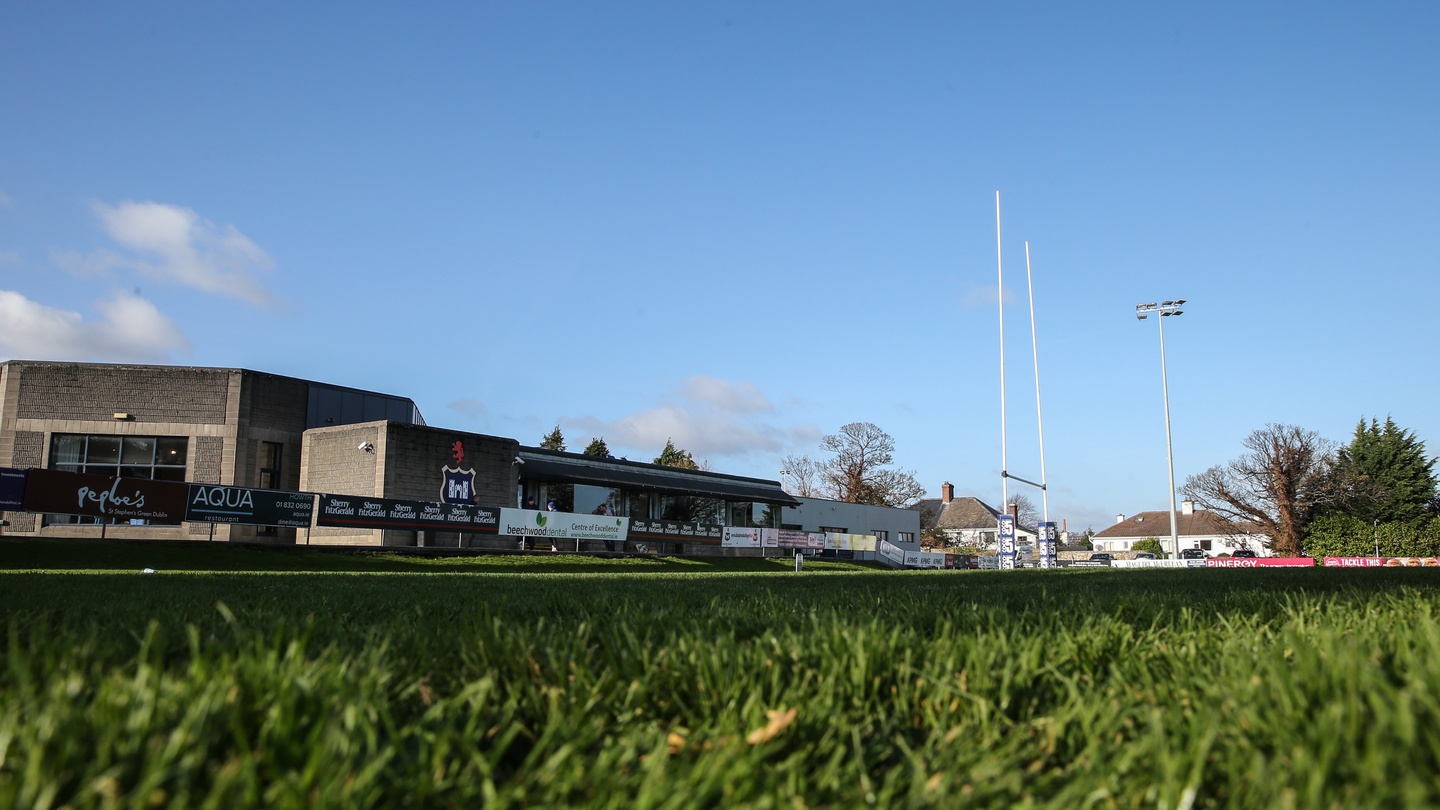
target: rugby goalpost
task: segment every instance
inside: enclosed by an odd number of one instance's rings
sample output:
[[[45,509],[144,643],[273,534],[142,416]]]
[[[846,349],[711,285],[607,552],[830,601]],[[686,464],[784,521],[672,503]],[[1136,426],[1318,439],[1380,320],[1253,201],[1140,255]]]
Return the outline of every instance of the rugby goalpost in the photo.
[[[997,516],[998,562],[1001,569],[1012,570],[1017,567],[1016,552],[1016,518],[1010,512],[1008,485],[1010,479],[1039,488],[1042,500],[1042,519],[1038,528],[1037,547],[1040,568],[1058,567],[1055,525],[1048,518],[1048,494],[1044,447],[1043,416],[1039,372],[1037,336],[1029,243],[1025,242],[1025,250],[1037,413],[1040,463],[1040,481],[1036,482],[1010,473],[1008,469],[1005,356],[1003,250],[1002,240],[1000,192],[996,190],[997,298],[999,313],[1001,453],[1002,514]]]

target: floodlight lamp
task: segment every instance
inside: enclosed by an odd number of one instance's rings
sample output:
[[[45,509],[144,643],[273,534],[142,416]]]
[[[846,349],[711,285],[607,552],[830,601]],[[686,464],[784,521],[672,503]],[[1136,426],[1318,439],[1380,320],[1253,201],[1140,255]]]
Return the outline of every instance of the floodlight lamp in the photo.
[[[1176,302],[1169,300],[1165,301],[1161,302],[1160,306],[1169,307]]]
[[[1137,311],[1136,315],[1138,320],[1143,320],[1147,319],[1147,315],[1141,311]]]
[[[1186,304],[1186,299],[1178,299],[1173,302],[1177,306],[1183,305],[1185,302]]]

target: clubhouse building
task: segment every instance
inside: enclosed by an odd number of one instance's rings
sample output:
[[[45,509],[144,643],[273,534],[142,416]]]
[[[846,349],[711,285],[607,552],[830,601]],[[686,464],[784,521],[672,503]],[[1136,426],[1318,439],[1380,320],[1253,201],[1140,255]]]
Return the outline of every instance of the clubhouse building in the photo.
[[[892,544],[918,549],[918,524],[884,511],[846,517],[847,526],[821,525],[834,514],[786,494],[777,481],[546,450],[506,438],[428,426],[410,398],[241,369],[26,361],[0,362],[0,515],[5,535],[377,546],[759,554],[769,547],[814,547],[814,535],[837,527],[858,535],[883,530]]]

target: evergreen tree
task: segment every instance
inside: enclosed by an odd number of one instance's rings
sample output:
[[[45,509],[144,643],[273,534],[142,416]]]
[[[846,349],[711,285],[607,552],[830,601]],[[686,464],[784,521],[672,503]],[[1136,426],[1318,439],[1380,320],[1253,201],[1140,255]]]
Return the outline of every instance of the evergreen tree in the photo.
[[[1331,483],[1335,498],[1334,512],[1349,515],[1371,523],[1376,520],[1408,522],[1427,518],[1437,496],[1437,483],[1434,471],[1435,459],[1427,457],[1423,443],[1411,432],[1398,427],[1391,417],[1383,425],[1373,418],[1368,424],[1362,419],[1357,426],[1352,441],[1337,452]]]
[[[566,449],[564,438],[560,428],[557,424],[552,431],[543,438],[540,444],[541,448],[558,451],[565,451]]]
[[[606,457],[610,455],[607,445],[603,437],[598,437],[591,440],[583,452],[583,454],[589,456]]]
[[[654,459],[653,463],[660,465],[688,469],[695,469],[699,468],[688,451],[676,448],[672,439],[667,438],[667,444],[658,457]]]

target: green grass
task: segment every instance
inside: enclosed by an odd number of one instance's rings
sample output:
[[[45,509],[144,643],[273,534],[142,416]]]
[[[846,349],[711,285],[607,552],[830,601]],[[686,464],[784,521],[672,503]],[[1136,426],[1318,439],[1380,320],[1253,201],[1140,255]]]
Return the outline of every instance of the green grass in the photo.
[[[547,555],[488,563],[140,545],[105,547],[104,570],[34,570],[46,543],[0,542],[0,607],[6,625],[0,681],[0,807],[706,806],[1383,807],[1440,805],[1440,581],[1426,569],[1161,571],[877,572],[840,564],[793,573],[793,561],[756,561],[596,561]]]

